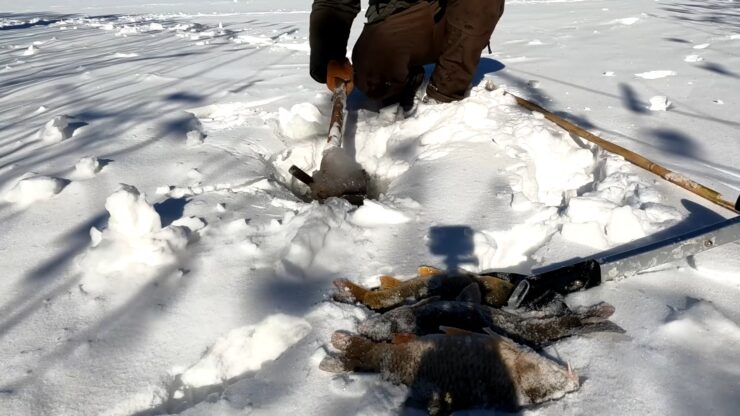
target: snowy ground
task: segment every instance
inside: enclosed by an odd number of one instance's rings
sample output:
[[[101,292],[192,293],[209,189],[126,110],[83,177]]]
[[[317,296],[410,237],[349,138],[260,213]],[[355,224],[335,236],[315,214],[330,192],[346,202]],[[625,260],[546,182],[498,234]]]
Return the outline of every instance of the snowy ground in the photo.
[[[345,140],[349,149],[373,177],[380,198],[358,209],[342,201],[308,205],[293,194],[305,190],[289,179],[287,168],[294,163],[309,171],[316,167],[327,126],[329,93],[308,78],[307,5],[296,1],[179,1],[151,4],[138,0],[29,0],[22,2],[1,1],[0,30],[0,404],[5,415],[90,414],[124,415],[181,412],[188,415],[275,414],[335,415],[400,413],[406,391],[366,375],[332,376],[316,368],[333,329],[351,329],[368,311],[325,301],[333,278],[346,277],[370,285],[380,273],[410,276],[419,264],[528,271],[640,239],[666,237],[731,216],[566,134],[544,120],[516,107],[509,96],[477,86],[465,102],[421,107],[413,118],[403,119],[394,107],[373,112],[359,95],[352,96]],[[482,63],[475,83],[491,80],[567,115],[586,127],[735,198],[740,189],[740,119],[735,111],[740,95],[740,11],[734,1],[511,1]],[[627,330],[626,336],[598,335],[559,342],[547,352],[570,362],[585,381],[580,391],[525,414],[735,414],[740,401],[740,244],[736,243],[568,298],[573,305],[607,301],[616,307],[615,321]],[[460,238],[472,235],[475,249],[464,249]],[[362,25],[359,18],[351,34],[354,42]]]

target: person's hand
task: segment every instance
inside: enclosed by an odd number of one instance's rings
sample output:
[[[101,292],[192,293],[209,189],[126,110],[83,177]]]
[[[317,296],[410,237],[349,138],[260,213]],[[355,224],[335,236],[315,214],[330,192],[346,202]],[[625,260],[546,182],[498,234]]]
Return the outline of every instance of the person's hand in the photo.
[[[340,81],[345,83],[344,84],[347,94],[350,94],[354,86],[353,79],[353,68],[348,58],[344,58],[344,60],[331,60],[328,64],[326,82],[327,87],[332,91],[336,89]]]

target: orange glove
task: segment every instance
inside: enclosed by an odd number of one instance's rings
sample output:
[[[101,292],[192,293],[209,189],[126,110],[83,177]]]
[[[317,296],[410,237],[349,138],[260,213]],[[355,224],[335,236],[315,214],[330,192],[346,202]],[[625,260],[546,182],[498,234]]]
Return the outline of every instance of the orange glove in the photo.
[[[332,60],[328,63],[327,71],[326,84],[331,91],[335,90],[339,81],[343,81],[345,84],[346,93],[350,94],[354,86],[353,79],[353,68],[348,58],[344,58],[344,61]]]

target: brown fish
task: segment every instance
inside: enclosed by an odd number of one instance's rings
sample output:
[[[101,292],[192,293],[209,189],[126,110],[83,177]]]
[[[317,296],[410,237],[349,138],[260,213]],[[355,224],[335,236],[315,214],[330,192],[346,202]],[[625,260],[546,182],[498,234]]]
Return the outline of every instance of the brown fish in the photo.
[[[418,269],[417,277],[404,281],[388,276],[381,276],[379,288],[374,290],[362,287],[346,279],[335,280],[334,284],[338,290],[334,295],[334,299],[341,302],[350,303],[358,302],[374,310],[383,310],[403,305],[409,300],[415,301],[434,296],[449,300],[459,299],[460,295],[478,297],[477,301],[498,307],[505,304],[514,286],[510,281],[519,276],[508,273],[493,273],[489,275],[480,275],[468,272],[447,273],[439,269],[427,266],[423,266]]]
[[[398,335],[393,343],[376,343],[364,337],[343,332],[334,332],[331,344],[341,352],[335,356],[326,356],[319,368],[329,372],[362,371],[379,372],[384,379],[394,383],[408,385],[411,389],[411,399],[425,406],[432,415],[447,414],[457,410],[490,407],[512,410],[560,398],[579,388],[578,379],[572,371],[543,356],[506,338],[493,334],[478,334],[452,328],[444,328],[448,333],[422,336]]]
[[[537,348],[541,348],[559,339],[574,335],[605,331],[624,333],[623,329],[607,319],[615,312],[613,306],[603,302],[590,306],[573,309],[567,308],[554,314],[545,314],[541,312],[523,312],[518,314],[484,305],[468,302],[427,300],[414,305],[402,306],[381,314],[369,318],[358,325],[358,333],[376,341],[391,340],[394,333],[409,333],[419,335],[438,333],[439,326],[451,326],[482,333],[485,328],[489,328],[518,342]]]

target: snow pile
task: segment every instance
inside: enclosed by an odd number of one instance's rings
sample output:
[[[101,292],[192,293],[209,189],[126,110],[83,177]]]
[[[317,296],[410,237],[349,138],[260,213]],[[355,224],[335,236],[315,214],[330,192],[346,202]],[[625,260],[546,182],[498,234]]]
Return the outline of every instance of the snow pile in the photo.
[[[185,127],[186,147],[194,147],[202,144],[207,136],[205,132],[202,124],[198,118],[193,114],[188,112],[184,123],[183,124]]]
[[[107,198],[105,207],[110,216],[107,228],[100,232],[96,228],[91,229],[92,246],[83,259],[82,266],[86,273],[84,283],[86,290],[96,291],[110,289],[111,282],[104,277],[110,275],[120,275],[128,278],[146,276],[164,267],[177,265],[188,244],[193,237],[193,232],[199,230],[202,226],[172,224],[163,228],[161,224],[160,216],[146,200],[145,196],[134,187],[129,185],[122,185],[119,189]]]
[[[13,187],[6,191],[3,196],[5,201],[16,204],[22,207],[28,206],[36,202],[43,201],[49,199],[63,190],[69,182],[63,179],[27,173],[18,180]]]
[[[594,156],[590,149],[580,147],[570,138],[567,132],[553,131],[551,127],[546,127],[536,121],[534,130],[529,126],[514,130],[514,136],[532,159],[535,172],[535,181],[523,182],[522,191],[528,199],[542,203],[548,206],[558,206],[577,189],[592,182],[593,178]]]
[[[75,130],[72,124],[75,119],[67,115],[60,115],[55,117],[45,124],[38,132],[38,138],[46,143],[57,143],[72,137]]]
[[[365,200],[363,205],[352,213],[349,220],[354,224],[363,227],[376,227],[381,226],[402,224],[410,221],[410,218],[401,211],[397,210],[385,203],[371,200]]]
[[[93,177],[103,168],[100,160],[94,157],[87,156],[80,159],[75,165],[75,173],[79,179],[91,178]]]
[[[604,153],[602,172],[604,176],[595,186],[593,190],[569,200],[565,213],[568,221],[577,224],[588,224],[576,227],[564,226],[562,235],[569,241],[597,248],[605,248],[604,240],[611,246],[626,243],[663,229],[684,218],[676,209],[661,203],[663,197],[654,189],[653,184],[631,172],[631,166],[620,157]],[[596,232],[597,228],[602,232]]]
[[[231,331],[225,336],[218,339],[201,360],[181,374],[181,381],[188,387],[192,388],[219,384],[249,372],[258,371],[265,362],[277,359],[281,354],[301,340],[311,332],[311,326],[306,320],[282,314],[276,314],[267,317],[258,324],[235,329]]]

